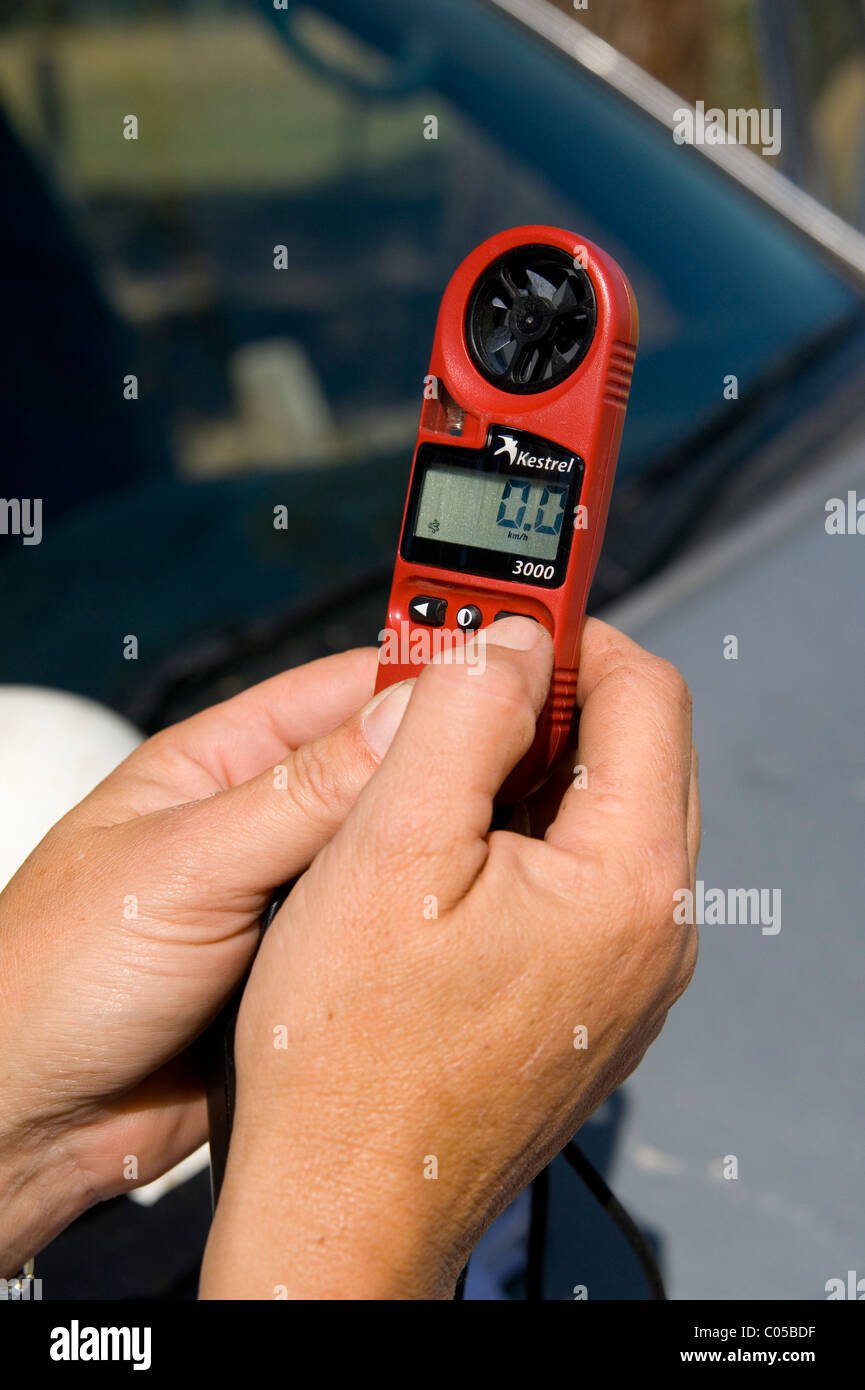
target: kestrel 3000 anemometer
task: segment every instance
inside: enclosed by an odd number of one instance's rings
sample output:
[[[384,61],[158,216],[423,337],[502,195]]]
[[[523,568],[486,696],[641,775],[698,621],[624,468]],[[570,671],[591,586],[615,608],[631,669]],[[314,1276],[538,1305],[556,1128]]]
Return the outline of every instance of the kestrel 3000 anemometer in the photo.
[[[512,612],[540,621],[554,638],[555,664],[550,697],[540,719],[534,745],[504,789],[511,800],[537,786],[562,750],[569,732],[575,700],[579,646],[587,598],[602,542],[637,345],[638,317],[633,291],[620,267],[598,247],[573,234],[547,226],[524,226],[500,233],[475,249],[452,275],[440,307],[388,609],[387,631],[404,634],[397,658],[380,661],[377,689],[418,674],[415,654],[425,646],[412,640],[419,627],[471,633]]]

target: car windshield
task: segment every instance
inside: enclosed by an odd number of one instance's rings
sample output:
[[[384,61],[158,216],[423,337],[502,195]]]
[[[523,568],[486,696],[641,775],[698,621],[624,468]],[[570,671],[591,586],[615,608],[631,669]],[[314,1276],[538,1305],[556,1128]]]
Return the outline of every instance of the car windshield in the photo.
[[[166,711],[141,713],[137,693],[191,650],[205,663],[214,632],[266,632],[338,592],[339,624],[310,619],[318,651],[374,638],[393,555],[440,295],[458,262],[487,235],[525,222],[561,225],[600,243],[624,266],[640,303],[641,335],[609,524],[592,596],[595,606],[639,583],[720,512],[705,500],[720,481],[749,474],[756,447],[814,406],[813,369],[840,377],[838,341],[862,320],[862,290],[779,216],[562,51],[484,0],[318,0],[278,9],[269,1],[69,0],[40,22],[13,11],[0,24],[0,153],[8,188],[0,265],[9,352],[0,409],[6,496],[44,496],[47,546],[6,548],[0,633],[11,679],[72,687],[118,704],[154,726]],[[149,632],[139,665],[117,674],[112,634],[137,629]],[[348,601],[374,574],[379,585],[361,614]],[[269,653],[260,674],[303,657],[294,648]],[[292,530],[274,532],[273,506],[292,504]]]
[[[433,0],[325,0],[283,10],[261,4],[126,5],[121,12],[84,2],[61,30],[11,27],[0,52],[0,76],[14,123],[59,172],[108,296],[143,341],[171,430],[175,467],[194,478],[309,461],[325,465],[411,443],[438,300],[453,267],[478,241],[507,226],[530,221],[566,226],[602,244],[622,263],[638,294],[642,333],[621,459],[620,481],[637,475],[724,410],[723,381],[734,374],[740,399],[789,357],[860,308],[859,296],[803,239],[703,158],[579,66],[490,5]],[[138,141],[121,138],[120,113],[138,118]],[[274,247],[284,247],[284,273],[274,276]]]

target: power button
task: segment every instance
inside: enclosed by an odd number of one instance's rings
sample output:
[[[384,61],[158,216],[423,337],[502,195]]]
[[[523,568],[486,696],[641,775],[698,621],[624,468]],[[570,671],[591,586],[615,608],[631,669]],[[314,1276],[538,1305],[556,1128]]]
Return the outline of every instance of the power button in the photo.
[[[458,627],[464,630],[473,630],[479,628],[482,622],[482,615],[480,609],[473,605],[466,605],[459,609],[456,616],[456,620]]]

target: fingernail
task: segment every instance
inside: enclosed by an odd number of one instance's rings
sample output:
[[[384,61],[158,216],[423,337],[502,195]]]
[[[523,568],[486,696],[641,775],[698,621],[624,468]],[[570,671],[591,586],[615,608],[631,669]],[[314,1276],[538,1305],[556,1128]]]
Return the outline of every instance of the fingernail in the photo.
[[[487,642],[516,650],[530,650],[539,640],[542,625],[532,619],[520,616],[513,616],[495,622],[484,630]]]
[[[373,753],[379,761],[383,758],[391,744],[405,712],[415,683],[414,680],[405,680],[380,692],[368,703],[361,721],[361,728],[365,739]]]

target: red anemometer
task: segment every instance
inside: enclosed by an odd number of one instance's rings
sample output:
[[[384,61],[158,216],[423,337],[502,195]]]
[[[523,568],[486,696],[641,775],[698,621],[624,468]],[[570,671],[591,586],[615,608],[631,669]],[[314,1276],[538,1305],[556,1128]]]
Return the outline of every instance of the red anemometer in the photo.
[[[458,267],[446,288],[439,311],[379,663],[376,690],[418,674],[418,667],[437,652],[458,652],[466,636],[508,614],[522,614],[543,623],[553,637],[555,657],[552,687],[531,749],[508,780],[502,794],[511,800],[528,793],[541,781],[565,745],[574,711],[580,638],[588,594],[602,543],[638,339],[638,314],[633,292],[619,265],[596,245],[561,229],[534,224],[505,231],[480,244]]]

